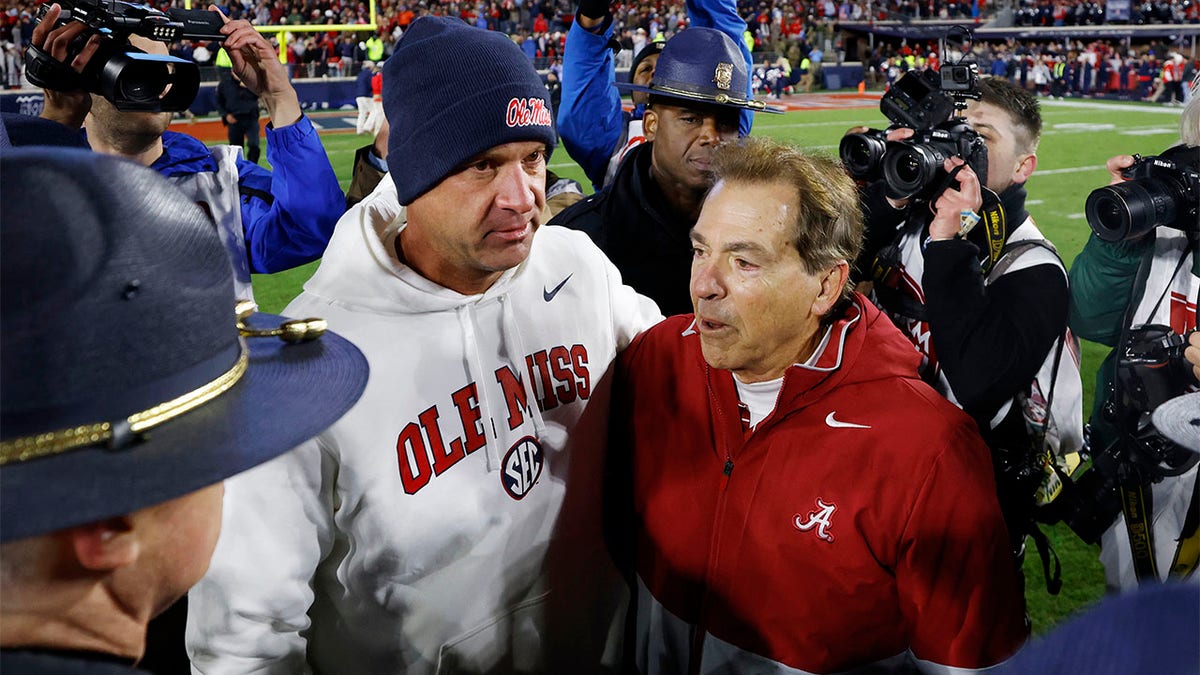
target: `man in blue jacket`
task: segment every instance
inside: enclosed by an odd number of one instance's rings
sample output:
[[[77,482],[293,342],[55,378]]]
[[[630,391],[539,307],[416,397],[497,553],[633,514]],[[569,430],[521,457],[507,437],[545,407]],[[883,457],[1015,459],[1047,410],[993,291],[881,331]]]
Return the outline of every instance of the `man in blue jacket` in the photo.
[[[271,119],[266,131],[268,171],[243,158],[239,148],[220,146],[209,148],[192,136],[167,130],[171,119],[170,112],[120,112],[105,98],[83,92],[48,92],[42,116],[78,130],[86,118],[87,140],[94,151],[121,156],[152,168],[178,186],[203,207],[216,222],[231,258],[238,298],[251,298],[250,273],[275,273],[321,258],[338,218],[344,212],[344,196],[315,129],[302,112],[298,98],[274,49],[247,21],[227,21],[222,30],[234,73],[262,100]],[[67,59],[67,45],[86,29],[83,23],[72,21],[54,30],[60,10],[55,4],[34,32],[33,40],[62,62]],[[130,44],[150,53],[167,54],[164,44],[133,36]],[[80,70],[94,51],[86,48],[72,62]]]
[[[629,150],[645,141],[641,121],[647,97],[632,96],[636,108],[631,112],[623,111],[620,94],[615,88],[615,69],[612,51],[609,47],[615,30],[613,17],[605,0],[582,0],[567,36],[564,54],[561,108],[556,109],[558,130],[568,154],[581,166],[597,191],[611,181],[621,160]],[[735,3],[725,0],[689,0],[686,4],[691,27],[715,28],[730,37],[740,48],[748,72],[752,67],[751,53],[741,38],[747,24],[738,14]],[[634,85],[648,86],[654,74],[656,61],[663,48],[663,42],[649,42],[634,56],[629,78]],[[751,128],[752,114],[746,111],[740,118],[739,136],[747,136]],[[747,81],[747,99],[752,94]]]

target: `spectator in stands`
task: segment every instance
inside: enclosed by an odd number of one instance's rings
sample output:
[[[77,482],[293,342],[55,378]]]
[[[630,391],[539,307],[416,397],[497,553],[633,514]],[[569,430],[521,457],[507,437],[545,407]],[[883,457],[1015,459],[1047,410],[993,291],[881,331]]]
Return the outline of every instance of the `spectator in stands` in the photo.
[[[222,480],[282,454],[326,428],[355,402],[367,382],[367,364],[356,348],[330,332],[307,344],[286,344],[274,338],[243,337],[223,243],[204,210],[153,172],[133,163],[80,149],[28,148],[5,151],[0,158],[0,207],[3,213],[4,245],[0,251],[0,329],[6,337],[0,365],[2,437],[0,444],[0,541],[0,670],[6,673],[145,673],[135,668],[147,646],[146,623],[185,593],[206,571],[221,527]],[[244,317],[257,333],[280,325],[279,316]],[[295,327],[309,340],[319,334],[311,320]]]
[[[689,28],[666,42],[649,86],[631,86],[651,96],[642,125],[647,142],[632,149],[621,163],[615,176],[605,189],[564,211],[551,223],[585,231],[617,266],[626,282],[655,301],[668,314],[685,312],[690,304],[686,284],[692,254],[687,236],[698,215],[704,193],[711,187],[710,162],[715,146],[738,137],[741,111],[768,111],[765,104],[747,97],[749,78],[738,44],[722,32],[707,28]]]
[[[302,113],[297,95],[270,44],[246,21],[231,21],[222,28],[234,71],[252,91],[259,95],[268,112],[267,153],[271,173],[240,157],[240,149],[220,145],[210,149],[193,137],[169,130],[170,112],[120,112],[104,97],[78,92],[48,97],[42,116],[78,130],[86,120],[87,139],[94,150],[124,157],[155,169],[195,199],[206,203],[226,240],[240,297],[251,298],[250,272],[270,273],[288,269],[321,257],[339,215],[344,211],[344,198],[325,151],[311,122]],[[84,24],[74,21],[51,31],[62,9],[55,3],[35,31],[35,43],[46,46],[55,58],[65,61],[69,42],[83,32]],[[134,36],[130,43],[150,53],[167,53],[164,44]]]

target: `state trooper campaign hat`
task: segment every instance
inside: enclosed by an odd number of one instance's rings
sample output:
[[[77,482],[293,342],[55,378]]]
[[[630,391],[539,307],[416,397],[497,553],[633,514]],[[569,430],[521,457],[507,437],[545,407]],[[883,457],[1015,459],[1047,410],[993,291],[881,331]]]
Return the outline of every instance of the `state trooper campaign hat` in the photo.
[[[323,321],[282,322],[281,317],[252,313],[252,306],[235,307],[232,270],[215,225],[198,205],[155,172],[127,160],[78,149],[39,147],[6,150],[0,158],[0,499],[0,541],[12,541],[126,514],[191,493],[273,458],[316,435],[344,414],[359,397],[368,378],[365,358],[350,342],[323,330]]]
[[[622,83],[615,84],[620,90],[646,92],[654,96],[760,112],[783,113],[768,107],[766,103],[748,97],[748,77],[745,59],[738,46],[726,35],[715,29],[698,27],[686,29],[665,42],[655,68],[655,73],[649,85]]]
[[[1175,397],[1159,405],[1152,414],[1152,423],[1161,434],[1173,442],[1195,453],[1200,453],[1200,391]]]

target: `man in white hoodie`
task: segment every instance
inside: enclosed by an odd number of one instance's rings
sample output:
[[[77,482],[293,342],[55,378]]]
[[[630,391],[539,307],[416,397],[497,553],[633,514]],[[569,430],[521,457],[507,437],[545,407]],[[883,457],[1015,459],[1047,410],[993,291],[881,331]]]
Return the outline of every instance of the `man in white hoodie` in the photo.
[[[336,426],[283,461],[272,462],[227,485],[224,527],[209,574],[191,595],[188,640],[193,667],[200,672],[356,673],[513,672],[609,672],[618,670],[625,594],[600,537],[600,485],[608,403],[607,371],[617,351],[660,316],[655,305],[621,284],[619,273],[583,234],[540,225],[546,160],[556,141],[546,90],[520,50],[502,35],[468,27],[458,20],[428,17],[414,22],[385,66],[384,106],[391,125],[388,159],[391,177],[341,219],[320,267],[288,312],[322,311],[332,328],[360,345],[373,370],[363,400]],[[479,90],[465,94],[442,76],[445,63],[460,61],[478,69]]]

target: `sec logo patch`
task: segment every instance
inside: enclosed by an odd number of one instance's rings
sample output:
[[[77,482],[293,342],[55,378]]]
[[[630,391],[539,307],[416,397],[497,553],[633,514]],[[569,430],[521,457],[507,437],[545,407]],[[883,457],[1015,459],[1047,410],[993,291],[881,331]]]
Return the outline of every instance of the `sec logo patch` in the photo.
[[[530,436],[521,439],[508,450],[502,462],[501,480],[505,490],[514,500],[521,500],[533,487],[539,478],[544,464],[544,458],[542,449],[536,439]]]

